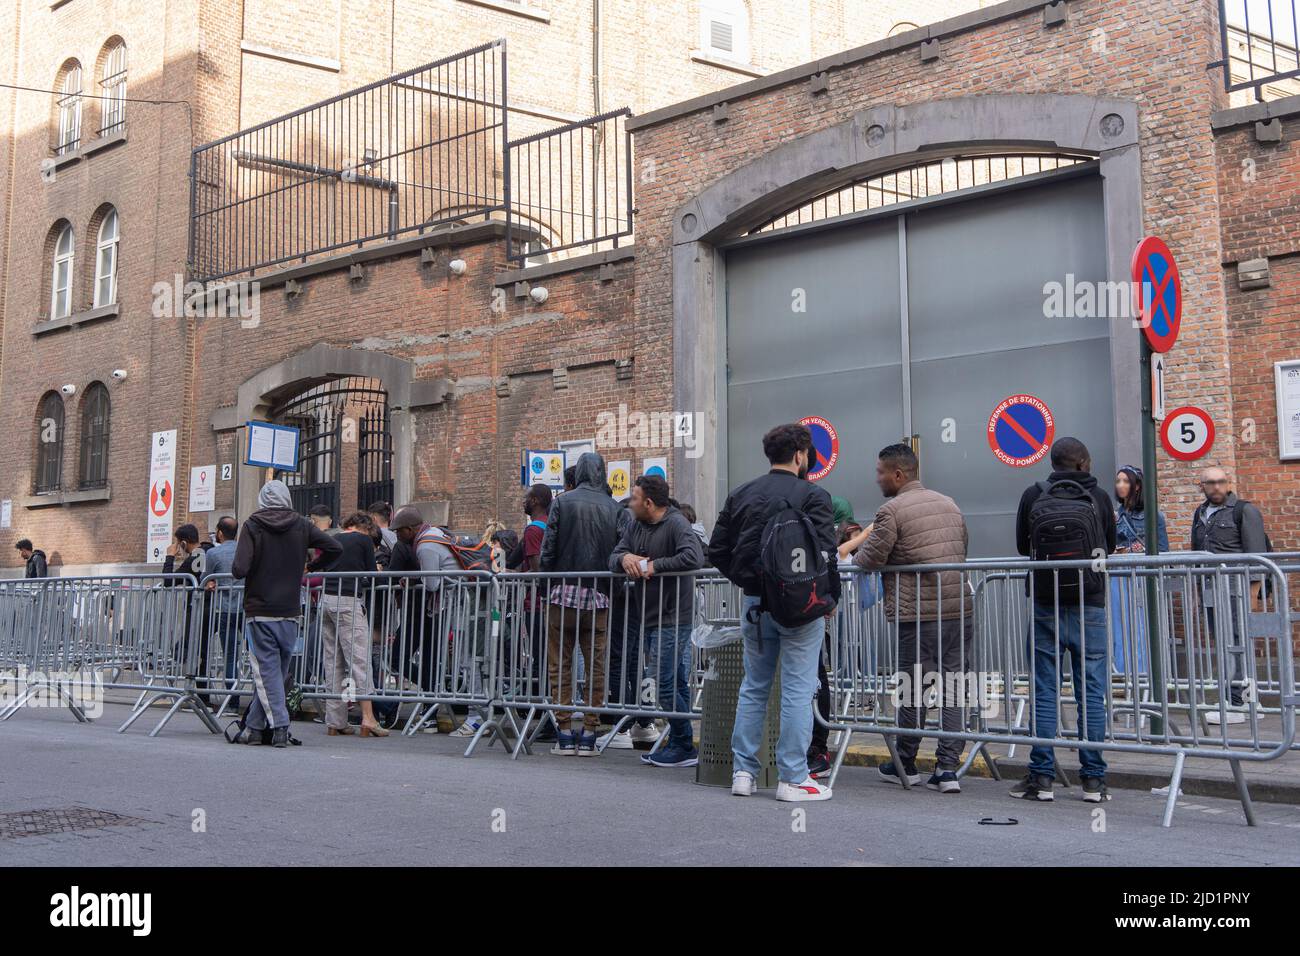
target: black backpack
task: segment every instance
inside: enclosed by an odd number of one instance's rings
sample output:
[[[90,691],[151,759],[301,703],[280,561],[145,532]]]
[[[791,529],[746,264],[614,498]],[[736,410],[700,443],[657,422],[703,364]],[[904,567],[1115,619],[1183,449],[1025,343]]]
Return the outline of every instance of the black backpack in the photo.
[[[1038,483],[1039,495],[1029,507],[1028,518],[1031,557],[1037,561],[1086,560],[1106,551],[1106,542],[1095,499],[1089,490],[1076,481],[1066,479]],[[1062,604],[1079,600],[1081,579],[1085,593],[1095,593],[1104,587],[1104,575],[1090,567],[1086,570],[1034,571],[1035,599],[1046,604],[1054,591]]]
[[[759,555],[762,610],[770,614],[780,624],[787,627],[801,626],[824,616],[834,610],[836,603],[830,592],[830,574],[835,573],[822,550],[812,521],[786,497],[774,500],[774,508],[762,532]],[[800,506],[808,495],[806,490]]]

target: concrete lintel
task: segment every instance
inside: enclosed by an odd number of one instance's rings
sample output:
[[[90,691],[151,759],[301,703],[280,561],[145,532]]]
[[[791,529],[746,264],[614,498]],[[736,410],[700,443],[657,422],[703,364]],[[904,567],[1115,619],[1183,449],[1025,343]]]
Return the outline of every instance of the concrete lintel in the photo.
[[[612,263],[635,259],[635,247],[630,245],[574,257],[496,273],[493,279],[493,286],[504,287],[516,282],[528,282],[565,273],[581,271]]]

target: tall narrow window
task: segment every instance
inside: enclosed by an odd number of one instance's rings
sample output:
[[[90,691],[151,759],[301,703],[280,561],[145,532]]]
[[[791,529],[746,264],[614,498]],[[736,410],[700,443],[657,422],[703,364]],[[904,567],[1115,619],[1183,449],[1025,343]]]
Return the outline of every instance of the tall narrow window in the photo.
[[[64,427],[64,404],[60,395],[52,390],[43,397],[38,411],[37,428],[36,471],[34,489],[37,494],[59,491],[61,485]]]
[[[104,216],[99,227],[97,243],[96,271],[93,304],[96,308],[112,304],[116,299],[118,252],[118,215],[115,209],[109,209]]]
[[[60,85],[57,102],[58,124],[56,152],[61,155],[77,148],[80,140],[82,100],[82,73],[80,65],[74,63],[65,68]]]
[[[52,267],[52,275],[50,319],[64,318],[72,312],[72,285],[74,265],[74,234],[71,226],[66,224],[60,230],[55,244]]]
[[[101,136],[117,132],[125,127],[125,113],[127,70],[126,45],[118,39],[111,44],[103,58],[100,79],[102,111],[102,120],[99,132]]]
[[[80,470],[80,487],[85,490],[106,487],[108,474],[107,468],[110,430],[110,402],[108,390],[102,382],[94,382],[87,388],[82,404]]]

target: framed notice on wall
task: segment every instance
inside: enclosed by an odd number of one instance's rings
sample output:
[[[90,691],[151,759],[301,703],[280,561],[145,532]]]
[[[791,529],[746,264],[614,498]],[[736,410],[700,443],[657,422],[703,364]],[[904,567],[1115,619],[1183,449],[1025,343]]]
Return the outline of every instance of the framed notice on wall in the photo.
[[[1274,363],[1279,447],[1279,457],[1283,460],[1300,460],[1300,359]]]

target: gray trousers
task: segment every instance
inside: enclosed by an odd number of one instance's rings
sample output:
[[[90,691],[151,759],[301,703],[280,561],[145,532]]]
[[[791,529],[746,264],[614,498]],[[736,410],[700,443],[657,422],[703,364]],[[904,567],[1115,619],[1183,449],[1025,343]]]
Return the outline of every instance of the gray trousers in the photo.
[[[964,689],[968,694],[975,692],[975,681],[969,678],[974,669],[971,651],[973,632],[971,618],[939,621],[899,620],[899,652],[898,673],[907,677],[899,683],[902,699],[898,714],[898,727],[920,729],[925,726],[931,695],[940,707],[940,724],[943,731],[958,732],[964,729],[964,710],[972,704],[970,700],[961,701],[959,692]],[[965,745],[963,740],[945,738],[938,741],[936,751],[938,769],[955,771],[960,764]],[[897,741],[897,751],[903,764],[913,764],[919,747],[920,736],[900,736]]]
[[[328,728],[346,729],[349,702],[372,694],[370,667],[371,634],[365,611],[364,599],[347,594],[337,595],[326,594],[321,597],[320,604],[323,619],[324,671],[331,693],[340,696],[328,698],[325,705],[325,722]]]
[[[298,620],[250,621],[246,622],[245,632],[249,648],[249,662],[252,673],[255,693],[246,718],[246,728],[258,731],[268,728],[288,728],[290,721],[285,694],[285,685],[290,672],[292,654],[297,638]]]

